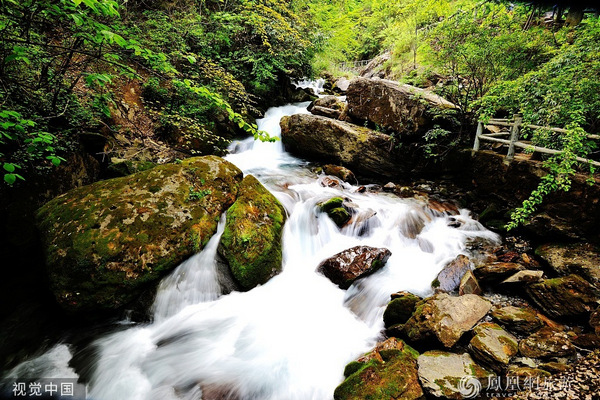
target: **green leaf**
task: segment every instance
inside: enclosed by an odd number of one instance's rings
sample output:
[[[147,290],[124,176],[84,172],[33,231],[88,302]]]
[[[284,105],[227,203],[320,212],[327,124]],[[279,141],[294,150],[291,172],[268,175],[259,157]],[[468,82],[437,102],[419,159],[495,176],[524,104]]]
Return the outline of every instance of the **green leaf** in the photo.
[[[11,173],[15,171],[16,167],[14,164],[10,163],[4,163],[3,166],[4,170]]]
[[[17,179],[16,174],[5,174],[4,177],[5,182],[9,184],[10,185],[14,184],[16,180]]]

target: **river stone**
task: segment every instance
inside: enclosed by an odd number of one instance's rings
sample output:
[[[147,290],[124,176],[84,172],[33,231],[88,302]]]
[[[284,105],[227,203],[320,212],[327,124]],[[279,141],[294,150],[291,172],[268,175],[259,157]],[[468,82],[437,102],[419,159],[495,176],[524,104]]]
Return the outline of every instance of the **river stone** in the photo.
[[[307,108],[309,112],[315,107],[319,107],[337,110],[340,111],[345,108],[345,103],[339,100],[338,96],[328,95],[323,97],[318,98],[311,102]]]
[[[391,136],[360,126],[341,121],[308,114],[298,114],[284,117],[280,121],[282,132],[282,142],[286,150],[301,157],[318,161],[339,164],[351,169],[356,173],[373,176],[397,177],[411,170],[409,160],[400,156],[399,150],[395,148]]]
[[[475,358],[479,360],[485,365],[499,372],[507,366],[512,358],[518,353],[518,341],[514,336],[507,332],[498,325],[494,323],[485,322],[478,325],[474,330],[475,335],[469,343],[469,349]]]
[[[400,133],[407,136],[421,135],[433,127],[433,114],[442,110],[457,109],[455,105],[432,92],[409,85],[386,80],[361,78],[351,80],[347,92],[348,111],[351,117],[361,120],[368,120],[380,126]],[[438,119],[437,124],[444,124],[443,120]]]
[[[323,116],[327,118],[334,119],[339,119],[342,113],[342,111],[334,109],[324,107],[316,106],[312,106],[314,107],[310,110],[311,114],[316,115]]]
[[[357,181],[353,172],[346,168],[342,166],[327,164],[322,167],[322,169],[325,174],[334,176],[341,179],[347,183],[356,184]]]
[[[218,248],[219,252],[228,263],[234,278],[244,290],[249,290],[258,285],[266,283],[269,279],[281,271],[282,255],[282,248],[281,239],[286,213],[280,202],[252,175],[247,175],[240,185],[238,198],[227,212],[225,229]]]
[[[496,283],[504,280],[518,272],[526,268],[522,265],[517,263],[503,262],[496,262],[483,265],[478,267],[474,270],[474,274],[480,282],[487,284]]]
[[[341,77],[335,82],[333,86],[333,90],[336,92],[345,93],[348,89],[350,82],[351,81],[344,77]]]
[[[583,243],[566,245],[558,244],[546,244],[541,246],[536,249],[536,254],[546,261],[549,265],[558,275],[563,276],[570,274],[578,274],[594,284],[600,283],[600,250],[591,244]]]
[[[51,289],[61,307],[69,312],[92,316],[118,309],[130,303],[188,257],[201,250],[216,231],[220,215],[235,201],[242,176],[241,171],[231,163],[214,156],[187,159],[180,163],[157,166],[149,170],[124,177],[101,181],[69,191],[44,205],[37,211],[37,223],[44,248]]]
[[[383,248],[378,248],[367,246],[356,246],[336,254],[320,263],[316,270],[323,274],[342,289],[347,289],[357,279],[372,273],[384,266],[391,254],[390,250]]]
[[[394,325],[406,323],[413,313],[418,302],[421,301],[421,298],[409,292],[403,292],[394,294],[395,297],[389,302],[383,315],[383,319],[385,327],[388,328]]]
[[[587,315],[598,306],[599,295],[598,289],[579,276],[574,274],[563,277],[551,279],[547,279],[541,282],[530,285],[527,289],[527,293],[536,304],[549,315],[556,318],[577,317],[583,317]]]
[[[345,370],[346,379],[334,390],[334,400],[360,400],[367,399],[378,400],[401,399],[411,400],[416,399],[422,399],[424,394],[418,380],[416,359],[419,355],[416,351],[402,341],[394,338],[390,338],[371,352],[357,361],[348,364]]]
[[[438,273],[437,278],[433,281],[432,286],[434,289],[446,292],[450,292],[455,290],[459,287],[461,279],[467,272],[471,271],[471,265],[469,257],[462,255],[458,255],[456,258],[444,266],[442,270]]]
[[[320,211],[326,213],[333,222],[340,228],[344,226],[351,218],[349,209],[345,203],[344,199],[340,197],[334,197],[326,201],[318,204]]]
[[[575,353],[575,349],[565,332],[556,331],[549,327],[544,327],[539,330],[525,339],[521,340],[519,344],[519,350],[522,356],[536,358],[542,358],[559,357],[572,355]]]
[[[463,334],[477,324],[487,313],[491,307],[490,302],[477,295],[469,294],[457,297],[450,296],[444,292],[419,302],[414,313],[404,326],[405,333],[411,341],[426,342],[435,339],[448,348],[452,347],[460,338]]]
[[[483,293],[476,278],[471,270],[470,270],[465,273],[461,279],[459,286],[459,296],[466,294],[473,294],[480,295]]]
[[[460,399],[464,399],[466,394],[465,390],[472,387],[474,394],[477,387],[481,388],[481,381],[487,381],[488,376],[493,375],[474,362],[468,353],[458,354],[440,351],[429,351],[420,355],[417,360],[419,379],[427,394],[440,398]]]
[[[492,317],[499,321],[504,326],[511,331],[526,334],[530,333],[542,327],[543,323],[538,317],[536,313],[533,309],[526,307],[505,306],[492,311]]]
[[[550,374],[554,374],[566,372],[571,370],[573,367],[567,364],[560,362],[550,361],[552,362],[543,363],[539,365],[539,369],[541,369],[550,373]]]
[[[528,378],[547,378],[551,376],[551,373],[540,368],[536,368],[524,366],[511,365],[507,371],[507,376],[515,377]],[[544,382],[541,379],[540,382]]]
[[[539,270],[523,270],[518,272],[501,282],[502,284],[515,285],[520,285],[524,284],[535,283],[541,281],[543,277],[543,271]]]

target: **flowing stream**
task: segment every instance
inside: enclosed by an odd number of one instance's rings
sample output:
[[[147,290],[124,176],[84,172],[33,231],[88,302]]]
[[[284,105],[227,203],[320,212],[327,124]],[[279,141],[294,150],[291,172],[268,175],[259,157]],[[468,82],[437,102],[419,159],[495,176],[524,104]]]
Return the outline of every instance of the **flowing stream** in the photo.
[[[327,400],[332,398],[334,389],[342,380],[345,365],[369,349],[380,339],[383,326],[382,315],[391,293],[404,289],[423,296],[431,293],[430,283],[444,265],[459,254],[466,254],[465,243],[469,238],[481,237],[498,241],[497,235],[486,230],[463,209],[457,217],[460,227],[450,227],[450,217],[430,210],[417,199],[402,199],[386,193],[358,193],[353,185],[344,184],[342,188],[322,187],[319,177],[308,169],[305,162],[284,152],[281,142],[261,143],[250,139],[232,145],[232,154],[226,158],[247,173],[255,175],[284,205],[289,215],[283,233],[283,272],[265,284],[247,292],[222,293],[216,275],[215,259],[218,242],[223,229],[223,218],[216,234],[203,251],[182,264],[161,283],[152,309],[155,317],[151,324],[138,325],[104,336],[91,345],[95,355],[90,362],[89,398],[102,400],[153,399],[218,399]],[[319,262],[343,250],[359,244],[388,248],[392,253],[385,267],[376,273],[358,281],[347,290],[342,290],[315,271]],[[68,365],[69,347],[62,343],[39,358],[23,363],[8,375],[18,377],[33,371],[60,370],[73,375]],[[351,225],[340,230],[326,215],[318,212],[317,203],[335,196],[346,197],[358,209]],[[257,125],[273,136],[280,136],[279,121],[285,114],[306,113],[307,102],[270,109]]]

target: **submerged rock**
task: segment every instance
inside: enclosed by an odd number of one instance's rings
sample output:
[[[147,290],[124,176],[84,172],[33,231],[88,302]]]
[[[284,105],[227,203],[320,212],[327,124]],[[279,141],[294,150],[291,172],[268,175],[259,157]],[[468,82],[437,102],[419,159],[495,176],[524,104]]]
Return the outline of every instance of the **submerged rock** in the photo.
[[[400,399],[411,400],[423,398],[424,393],[419,383],[417,372],[417,361],[418,353],[402,341],[394,338],[390,338],[377,346],[374,350],[362,357],[357,361],[348,364],[344,373],[347,378],[335,389],[334,400],[361,400],[366,399],[379,400]]]
[[[246,290],[265,283],[272,277],[281,271],[282,255],[281,237],[286,216],[285,210],[279,201],[252,175],[247,175],[240,185],[238,198],[227,212],[226,224],[218,250],[228,263],[235,280]]]
[[[37,211],[37,222],[45,252],[50,285],[58,303],[69,312],[86,313],[90,316],[118,309],[132,302],[145,290],[194,253],[202,249],[216,230],[220,215],[235,201],[242,176],[241,171],[231,163],[214,156],[187,159],[181,163],[157,166],[152,169],[125,177],[102,181],[69,191],[46,204]]]
[[[493,375],[473,361],[469,354],[457,354],[440,351],[429,351],[420,355],[417,360],[418,366],[418,373],[419,379],[423,387],[428,394],[439,398],[460,399],[469,398],[469,393],[477,394],[477,389],[481,389],[481,385],[480,381],[487,381],[487,376]]]
[[[458,341],[463,334],[477,324],[487,313],[491,307],[490,302],[477,295],[469,294],[457,297],[451,296],[445,293],[441,293],[422,301],[418,304],[414,313],[404,326],[404,332],[411,341],[424,342],[436,340],[444,346],[450,348]]]
[[[390,250],[383,248],[376,248],[368,246],[357,246],[341,252],[321,262],[317,268],[317,271],[323,274],[342,289],[347,289],[357,279],[372,273],[384,266],[391,254]]]
[[[598,306],[599,294],[598,289],[579,276],[574,274],[563,277],[545,280],[531,285],[527,288],[527,292],[534,302],[549,315],[556,318],[575,317],[585,317]]]
[[[326,213],[333,222],[340,228],[350,221],[351,217],[350,211],[348,207],[344,205],[345,201],[342,197],[334,197],[324,202],[318,204],[320,211]]]

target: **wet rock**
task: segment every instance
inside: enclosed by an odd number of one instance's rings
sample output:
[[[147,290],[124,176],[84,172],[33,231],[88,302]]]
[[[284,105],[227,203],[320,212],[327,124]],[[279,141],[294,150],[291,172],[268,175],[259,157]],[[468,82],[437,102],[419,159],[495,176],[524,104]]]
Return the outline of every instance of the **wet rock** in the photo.
[[[242,181],[237,199],[227,212],[225,229],[218,248],[219,253],[227,262],[236,281],[241,285],[244,290],[249,290],[258,285],[266,283],[269,279],[281,271],[282,255],[281,237],[286,216],[285,210],[279,201],[252,175],[248,175]]]
[[[342,111],[334,109],[317,106],[314,106],[310,111],[313,115],[317,115],[326,117],[327,118],[335,119],[339,119],[342,113]]]
[[[464,255],[460,255],[444,266],[442,270],[438,274],[432,285],[434,289],[445,292],[450,292],[455,290],[459,287],[461,279],[466,273],[471,271],[471,264],[469,258]]]
[[[429,208],[434,214],[438,216],[449,215],[457,215],[459,212],[458,208],[453,204],[446,202],[441,202],[433,200],[429,200],[427,204],[427,208]]]
[[[400,157],[399,150],[394,148],[391,136],[362,127],[345,122],[308,114],[297,114],[292,116],[282,118],[280,123],[282,130],[282,141],[287,151],[293,154],[309,159],[343,165],[362,175],[393,177],[400,176],[411,169],[407,157]]]
[[[511,331],[526,334],[530,333],[542,327],[543,323],[538,317],[535,311],[530,308],[510,306],[505,306],[492,311],[492,316],[504,326]]]
[[[518,352],[518,341],[514,336],[507,332],[498,325],[493,323],[482,323],[474,328],[475,335],[469,343],[469,349],[475,358],[479,360],[485,365],[499,372],[504,369]]]
[[[399,197],[406,198],[413,197],[415,194],[414,190],[412,188],[405,186],[401,186],[403,187],[396,187],[396,191],[395,192]]]
[[[346,378],[334,391],[334,400],[354,400],[371,399],[375,400],[400,399],[410,400],[423,398],[423,392],[418,380],[416,359],[418,355],[416,351],[402,341],[394,338],[390,338],[368,354],[357,361],[348,364],[344,372]]]
[[[389,182],[383,186],[383,191],[388,192],[394,192],[396,188],[396,186],[393,182]]]
[[[347,91],[347,99],[350,116],[360,120],[368,120],[380,126],[409,136],[422,135],[434,126],[432,115],[435,111],[455,109],[455,105],[447,101],[434,93],[408,85],[387,80],[360,78],[355,78],[351,82]],[[437,121],[439,126],[444,121]]]
[[[543,277],[543,271],[537,270],[524,270],[516,273],[502,282],[502,284],[522,284],[535,283],[541,281]]]
[[[323,177],[319,177],[318,181],[319,183],[322,187],[337,188],[341,188],[342,184],[340,180],[334,177],[328,176],[321,176]]]
[[[569,276],[551,279],[547,279],[539,283],[533,284],[526,289],[528,294],[535,303],[549,315],[556,318],[575,317],[586,317],[593,310],[597,307],[599,298],[598,289],[577,275],[567,275]]]
[[[525,269],[523,265],[515,263],[497,262],[488,264],[477,267],[474,271],[475,276],[479,279],[480,282],[487,284],[496,283],[504,280],[518,272]]]
[[[591,244],[583,243],[566,245],[560,244],[546,244],[541,246],[536,249],[536,254],[546,261],[549,265],[558,275],[563,276],[571,274],[578,274],[594,284],[600,283],[600,250]]]
[[[490,302],[479,296],[469,294],[457,297],[450,296],[444,292],[419,302],[414,313],[404,326],[405,333],[411,341],[420,342],[437,341],[448,348],[452,347],[460,338],[463,334],[477,324],[487,313],[491,307]]]
[[[393,299],[388,304],[383,315],[384,324],[386,328],[390,327],[394,325],[406,323],[413,313],[418,302],[421,301],[421,298],[409,292],[403,292],[392,295]]]
[[[69,312],[94,317],[104,312],[110,312],[129,304],[184,260],[202,248],[216,231],[219,217],[236,199],[242,174],[233,164],[214,156],[187,159],[179,164],[166,164],[125,177],[102,181],[70,191],[49,202],[38,210],[37,222],[44,246],[51,288],[59,304]]]
[[[327,259],[319,264],[317,271],[323,274],[342,289],[347,289],[357,279],[372,273],[384,266],[391,254],[389,250],[382,248],[377,248],[366,246],[357,246],[341,252]]]
[[[427,216],[419,210],[415,209],[410,209],[406,214],[403,219],[399,223],[399,228],[401,233],[406,237],[411,239],[415,239],[420,234],[428,220]]]
[[[106,173],[108,177],[112,178],[125,176],[144,171],[154,168],[157,164],[149,161],[129,160],[120,160],[120,161],[111,163],[108,167]]]
[[[346,168],[338,165],[327,164],[322,167],[325,174],[334,176],[341,179],[345,182],[356,185],[357,181],[353,172]]]
[[[320,211],[326,213],[333,222],[340,228],[344,226],[351,219],[351,215],[349,209],[345,204],[345,200],[340,197],[334,197],[324,202],[319,204]]]
[[[521,340],[519,344],[519,353],[526,357],[539,358],[559,357],[572,355],[575,353],[575,349],[565,332],[556,331],[548,327],[546,327],[539,330],[525,339]]]
[[[476,278],[471,270],[470,270],[465,273],[461,279],[459,286],[459,297],[466,294],[470,294],[481,295],[482,291]]]
[[[439,398],[460,399],[465,399],[465,389],[470,388],[469,381],[466,382],[467,386],[465,386],[465,379],[471,378],[474,380],[487,381],[487,377],[493,375],[484,369],[473,361],[469,354],[457,354],[439,351],[429,351],[420,355],[417,360],[419,380],[428,395],[434,396]],[[474,394],[477,387],[481,387],[476,383],[471,381],[470,385],[474,385],[473,390]]]

